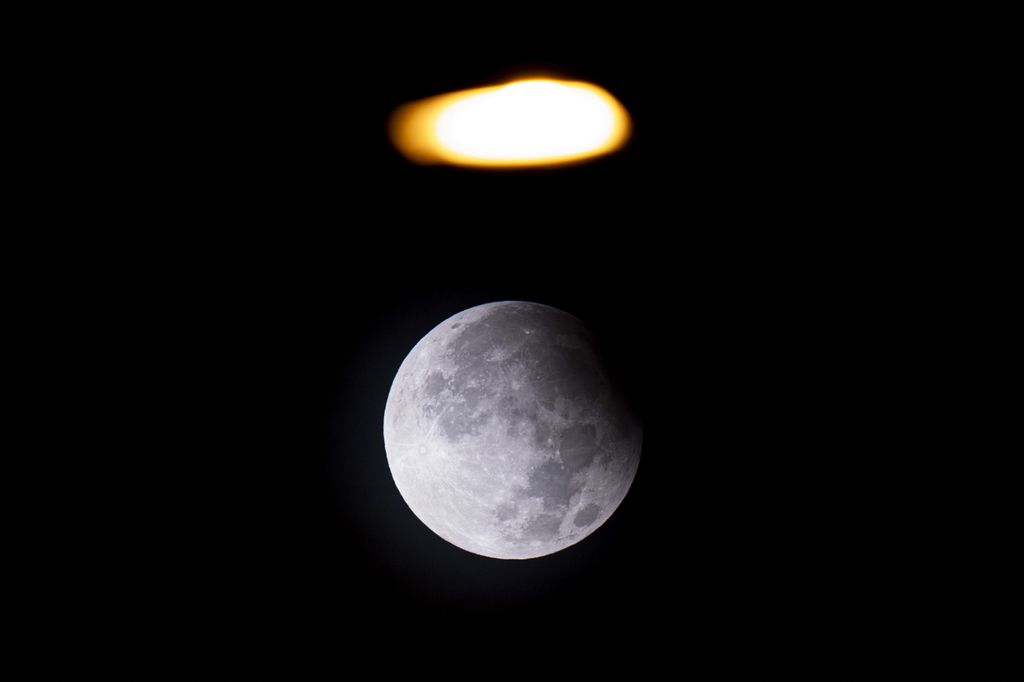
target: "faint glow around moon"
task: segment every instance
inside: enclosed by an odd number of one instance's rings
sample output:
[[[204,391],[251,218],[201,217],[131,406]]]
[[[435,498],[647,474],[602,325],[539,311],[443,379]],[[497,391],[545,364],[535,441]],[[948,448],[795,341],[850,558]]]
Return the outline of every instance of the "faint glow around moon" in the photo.
[[[395,146],[410,160],[423,164],[444,164],[484,167],[515,167],[548,166],[574,162],[609,153],[622,146],[630,133],[630,119],[623,106],[606,90],[586,82],[535,78],[515,81],[501,85],[449,93],[405,105],[394,113],[390,122],[390,135]]]

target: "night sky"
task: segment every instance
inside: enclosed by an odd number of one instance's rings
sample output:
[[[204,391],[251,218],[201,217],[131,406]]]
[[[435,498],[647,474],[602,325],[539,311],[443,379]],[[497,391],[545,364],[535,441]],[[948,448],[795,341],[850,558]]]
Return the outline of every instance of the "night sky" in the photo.
[[[653,14],[616,8],[563,11],[544,3],[490,7],[466,2],[456,11],[339,5],[326,14],[89,17],[67,23],[78,39],[64,56],[38,52],[65,104],[39,152],[75,180],[75,191],[37,208],[43,217],[70,209],[74,236],[59,242],[83,273],[60,289],[75,334],[59,337],[77,364],[68,412],[99,429],[75,442],[77,463],[63,474],[78,493],[50,510],[73,539],[64,559],[48,565],[47,580],[72,586],[39,608],[55,662],[134,670],[140,679],[269,672],[283,679],[518,676],[629,679],[782,673],[791,678],[835,679],[866,672],[930,675],[971,663],[958,643],[971,631],[970,596],[953,571],[968,495],[949,479],[961,427],[943,416],[956,400],[946,309],[956,303],[955,270],[936,283],[932,266],[955,246],[920,224],[920,206],[940,150],[921,143],[936,82],[923,75],[956,61],[941,51],[915,48],[904,39],[914,22],[896,17],[789,16],[689,9]],[[472,555],[442,541],[411,515],[390,478],[383,445],[382,416],[390,383],[406,353],[435,324],[469,306],[513,298],[565,309],[593,326],[644,422],[644,451],[633,488],[611,520],[584,541],[550,557],[512,563]],[[539,67],[607,87],[632,113],[635,134],[624,151],[588,165],[534,172],[485,172],[409,165],[387,142],[386,116],[404,102]]]

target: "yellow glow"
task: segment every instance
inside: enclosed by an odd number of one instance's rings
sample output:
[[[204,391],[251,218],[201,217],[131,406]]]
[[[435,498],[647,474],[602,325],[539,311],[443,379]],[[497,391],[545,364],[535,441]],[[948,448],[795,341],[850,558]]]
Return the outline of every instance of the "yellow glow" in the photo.
[[[494,86],[448,93],[404,105],[393,113],[390,123],[391,141],[406,157],[417,163],[499,168],[539,167],[572,163],[612,152],[624,144],[630,133],[630,119],[624,107],[607,91],[591,83],[543,78],[530,78]]]

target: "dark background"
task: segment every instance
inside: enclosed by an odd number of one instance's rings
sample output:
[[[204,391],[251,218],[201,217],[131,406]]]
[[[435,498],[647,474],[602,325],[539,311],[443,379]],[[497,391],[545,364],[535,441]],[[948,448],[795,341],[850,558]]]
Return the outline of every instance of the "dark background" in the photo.
[[[34,206],[55,228],[42,234],[72,273],[51,298],[64,333],[47,366],[72,384],[59,420],[90,427],[63,429],[73,464],[54,476],[75,491],[46,507],[70,544],[40,577],[70,590],[41,592],[38,629],[53,645],[39,663],[129,668],[143,675],[262,671],[277,674],[463,676],[584,674],[733,676],[769,672],[828,679],[868,672],[934,674],[980,664],[965,642],[986,616],[960,573],[969,493],[958,475],[962,401],[950,349],[962,332],[956,238],[926,215],[944,148],[931,118],[950,81],[967,79],[950,43],[928,41],[918,17],[747,14],[693,8],[655,15],[619,8],[559,9],[543,4],[487,8],[467,3],[453,11],[389,6],[267,16],[95,15],[42,24],[23,61],[50,74],[39,89],[59,94],[35,158],[70,184]],[[612,519],[586,541],[545,559],[505,563],[465,553],[434,536],[409,513],[390,480],[380,431],[387,390],[404,355],[434,324],[471,305],[506,299],[537,301],[568,310],[596,328],[645,422],[644,452],[632,491]],[[603,85],[632,112],[636,134],[623,152],[589,165],[538,172],[485,172],[411,166],[393,151],[384,135],[387,115],[404,102],[542,66]]]

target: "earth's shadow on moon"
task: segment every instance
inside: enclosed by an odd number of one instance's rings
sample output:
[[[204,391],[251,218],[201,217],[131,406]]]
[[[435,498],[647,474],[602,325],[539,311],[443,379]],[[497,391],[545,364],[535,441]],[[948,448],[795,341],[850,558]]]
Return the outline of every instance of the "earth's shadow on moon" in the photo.
[[[413,514],[396,487],[388,463],[380,427],[392,379],[411,348],[432,328],[455,313],[489,301],[476,294],[438,300],[413,302],[382,314],[374,329],[366,329],[351,349],[332,413],[330,462],[342,524],[354,535],[359,547],[344,547],[345,553],[362,552],[383,579],[432,598],[482,600],[490,603],[538,598],[557,590],[566,580],[574,581],[608,556],[622,535],[616,531],[629,509],[629,494],[614,514],[592,536],[553,554],[533,559],[511,560],[484,557],[461,549],[440,538]]]

